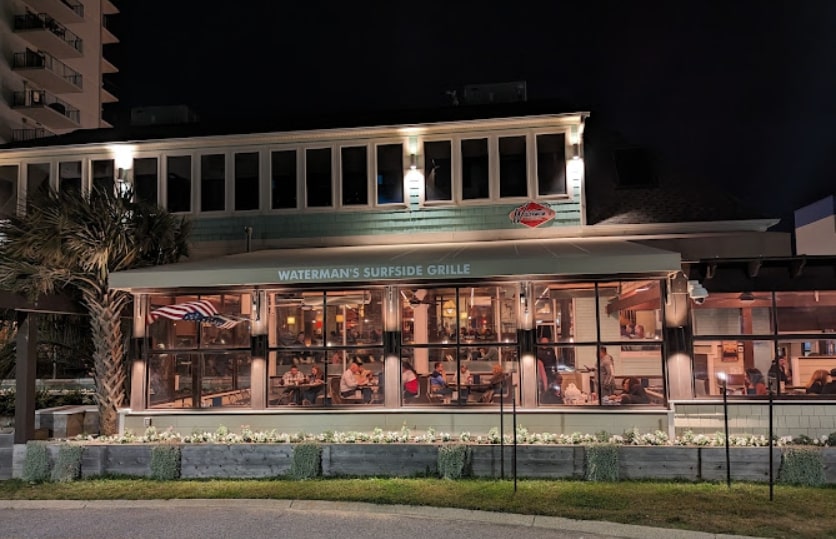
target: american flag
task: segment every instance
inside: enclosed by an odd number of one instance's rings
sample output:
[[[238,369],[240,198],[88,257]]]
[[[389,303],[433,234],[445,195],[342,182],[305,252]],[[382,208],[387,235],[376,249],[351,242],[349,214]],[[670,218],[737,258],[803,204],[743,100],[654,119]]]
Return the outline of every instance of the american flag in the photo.
[[[221,315],[209,300],[199,300],[199,301],[176,304],[161,307],[150,312],[148,316],[148,323],[152,324],[161,317],[174,320],[197,321],[211,324],[222,329],[229,329],[246,320],[246,319],[229,315]]]

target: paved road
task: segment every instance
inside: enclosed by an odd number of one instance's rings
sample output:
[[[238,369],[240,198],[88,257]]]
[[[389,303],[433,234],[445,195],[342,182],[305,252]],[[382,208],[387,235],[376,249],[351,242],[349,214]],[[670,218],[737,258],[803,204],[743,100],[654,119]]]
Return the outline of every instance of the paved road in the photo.
[[[337,538],[354,539],[369,538],[406,539],[448,537],[459,539],[506,539],[513,537],[528,539],[602,539],[606,538],[677,539],[706,539],[726,536],[597,522],[440,508],[401,506],[382,506],[358,503],[280,500],[163,500],[141,501],[22,501],[0,500],[0,537],[20,539],[39,538],[104,538],[157,539],[163,537],[182,539],[235,538],[262,538],[324,539]]]

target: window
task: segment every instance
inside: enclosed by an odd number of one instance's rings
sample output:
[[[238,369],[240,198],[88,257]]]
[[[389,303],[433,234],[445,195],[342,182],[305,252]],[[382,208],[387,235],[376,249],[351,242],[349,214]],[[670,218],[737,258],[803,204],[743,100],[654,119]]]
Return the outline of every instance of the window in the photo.
[[[167,209],[171,212],[187,212],[191,211],[191,156],[173,156],[167,158]]]
[[[106,160],[96,160],[92,161],[92,187],[93,191],[99,191],[114,192],[114,161],[110,159]]]
[[[342,174],[342,205],[368,205],[368,171],[367,148],[363,146],[361,147],[350,147],[341,149]]]
[[[527,195],[526,137],[522,136],[516,137],[504,137],[499,139],[499,155],[500,197],[523,197]]]
[[[134,188],[136,198],[140,201],[155,205],[158,204],[158,162],[157,158],[139,158],[134,160]]]
[[[63,162],[59,163],[59,190],[68,192],[72,191],[80,194],[82,187],[82,165],[81,161],[73,161],[71,162]]]
[[[288,150],[286,151],[276,151],[271,153],[271,209],[285,209],[297,207],[297,171],[296,150]]]
[[[451,180],[451,172],[452,168],[451,157],[451,143],[448,141],[429,141],[424,143],[425,177],[425,199],[428,201],[448,201],[452,199]]]
[[[559,195],[566,194],[565,140],[565,134],[549,134],[536,136],[538,196]]]
[[[400,203],[404,203],[403,192],[404,173],[403,158],[403,144],[377,145],[377,204]]]
[[[0,219],[4,219],[15,215],[17,210],[17,204],[18,166],[14,165],[8,165],[6,166],[0,166]]]
[[[201,204],[200,209],[204,212],[225,210],[225,157],[223,154],[201,155]]]
[[[234,159],[234,201],[236,211],[240,211],[255,210],[259,209],[259,155],[256,151],[249,153],[236,153]]]
[[[27,206],[30,204],[32,199],[47,192],[50,187],[50,167],[49,163],[37,163],[27,165]]]
[[[466,200],[485,198],[489,198],[489,172],[487,139],[471,139],[461,141],[462,165],[462,198]]]
[[[331,148],[306,149],[306,183],[307,207],[328,207],[332,205],[332,173],[331,152]]]

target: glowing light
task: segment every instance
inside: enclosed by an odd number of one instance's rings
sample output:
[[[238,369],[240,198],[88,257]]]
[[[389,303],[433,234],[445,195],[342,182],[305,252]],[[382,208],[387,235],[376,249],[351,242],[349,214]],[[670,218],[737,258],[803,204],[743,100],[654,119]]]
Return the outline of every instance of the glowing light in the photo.
[[[116,169],[131,169],[133,166],[133,161],[136,150],[135,146],[122,144],[118,145],[110,145],[108,148],[115,163]]]

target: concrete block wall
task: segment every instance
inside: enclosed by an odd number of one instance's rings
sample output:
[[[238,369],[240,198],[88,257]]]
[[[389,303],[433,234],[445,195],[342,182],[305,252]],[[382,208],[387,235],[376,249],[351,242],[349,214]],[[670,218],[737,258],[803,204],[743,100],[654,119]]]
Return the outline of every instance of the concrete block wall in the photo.
[[[836,401],[792,403],[778,401],[773,404],[773,432],[778,436],[800,436],[821,437],[836,432]],[[724,413],[722,401],[715,403],[674,403],[674,419],[676,435],[681,435],[688,431],[700,434],[711,434],[724,431]],[[767,401],[730,401],[728,406],[729,430],[733,435],[742,435],[746,434],[767,436],[769,429],[769,406]]]

